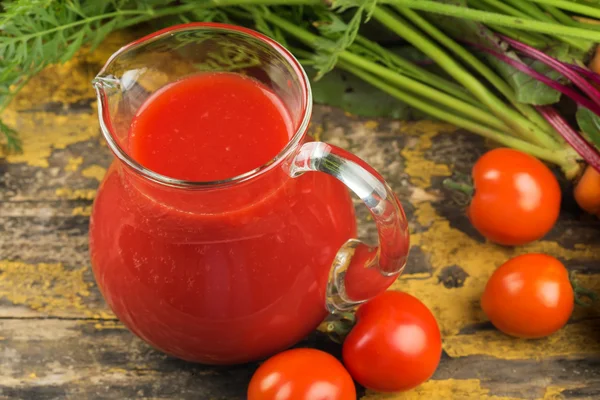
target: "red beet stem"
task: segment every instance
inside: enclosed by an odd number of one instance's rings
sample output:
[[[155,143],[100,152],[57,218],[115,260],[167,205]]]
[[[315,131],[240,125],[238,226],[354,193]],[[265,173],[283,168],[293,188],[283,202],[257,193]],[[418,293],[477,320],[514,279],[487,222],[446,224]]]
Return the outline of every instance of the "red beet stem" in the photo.
[[[553,58],[541,51],[535,48],[505,36],[499,35],[501,39],[509,44],[515,49],[529,57],[537,60],[551,67],[563,75],[589,96],[592,101],[599,105],[600,105],[600,92],[592,85],[576,72],[566,66],[560,61]]]
[[[562,84],[540,73],[527,65],[504,54],[477,44],[472,44],[472,46],[476,47],[490,54],[526,74],[542,82],[552,88],[564,94],[577,103],[587,108],[600,117],[600,105],[597,103],[590,100],[572,88]]]
[[[571,64],[563,62],[563,66],[564,65],[569,68],[576,72],[577,72],[586,78],[598,84],[600,84],[600,75],[586,68],[573,64]]]
[[[548,122],[565,140],[586,162],[599,172],[600,172],[600,154],[596,148],[588,143],[581,135],[579,132],[575,131],[553,107],[549,106],[538,106],[537,109]]]

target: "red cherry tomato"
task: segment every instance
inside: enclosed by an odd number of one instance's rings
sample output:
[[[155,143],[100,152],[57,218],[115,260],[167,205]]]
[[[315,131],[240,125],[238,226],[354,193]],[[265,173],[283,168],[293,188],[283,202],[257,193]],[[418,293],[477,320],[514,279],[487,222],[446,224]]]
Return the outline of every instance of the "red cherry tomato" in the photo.
[[[384,392],[393,392],[404,391],[415,387],[426,381],[432,376],[440,362],[442,347],[441,336],[437,322],[428,308],[416,298],[406,293],[394,291],[387,291],[358,308],[356,315],[357,322],[346,338],[343,345],[343,361],[353,378],[362,385],[375,391]]]
[[[549,168],[535,157],[513,149],[501,148],[487,152],[477,162],[472,171],[475,193],[468,210],[468,215],[472,224],[483,236],[496,243],[509,246],[522,245],[539,239],[546,235],[555,224],[559,215],[561,199],[561,191],[557,180]]]
[[[273,356],[261,365],[252,377],[248,390],[248,400],[356,400],[356,393],[353,380],[340,361],[328,353],[316,349],[300,348],[286,351]]]
[[[549,335],[563,327],[571,316],[574,306],[574,293],[569,278],[568,272],[562,263],[554,257],[542,254],[528,254],[513,258],[498,268],[493,274],[487,283],[481,301],[482,308],[494,326],[501,331],[509,335],[526,338],[537,338]]]

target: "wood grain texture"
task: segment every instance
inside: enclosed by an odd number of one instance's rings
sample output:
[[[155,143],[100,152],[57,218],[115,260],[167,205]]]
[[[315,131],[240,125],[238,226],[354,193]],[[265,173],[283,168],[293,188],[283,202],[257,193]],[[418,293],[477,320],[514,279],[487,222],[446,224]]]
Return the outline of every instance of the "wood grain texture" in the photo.
[[[98,185],[112,158],[99,133],[91,79],[106,58],[126,40],[121,36],[112,37],[92,55],[84,53],[65,65],[50,67],[32,81],[2,118],[22,133],[25,153],[0,159],[0,399],[244,399],[246,386],[257,364],[220,368],[189,364],[166,356],[152,349],[123,328],[106,306],[95,285],[89,263],[87,240],[88,218]],[[473,162],[489,147],[479,138],[445,124],[427,121],[411,122],[360,119],[321,105],[315,111],[311,131],[316,137],[354,152],[382,173],[402,200],[411,225],[412,247],[409,266],[392,289],[406,290],[426,303],[437,317],[444,337],[444,358],[433,379],[411,392],[386,396],[358,389],[362,400],[389,399],[600,399],[600,322],[598,306],[577,309],[567,327],[550,338],[529,341],[511,339],[491,328],[477,302],[488,277],[497,266],[516,254],[540,251],[559,257],[586,287],[600,290],[600,222],[580,212],[572,199],[570,184],[563,182],[565,197],[560,222],[544,240],[519,248],[503,248],[487,242],[472,229],[461,207],[442,188],[441,181],[455,171],[468,173]],[[323,333],[317,332],[298,345],[319,347],[339,356],[339,346],[329,341]],[[363,207],[356,203],[361,236],[373,242],[376,231]]]

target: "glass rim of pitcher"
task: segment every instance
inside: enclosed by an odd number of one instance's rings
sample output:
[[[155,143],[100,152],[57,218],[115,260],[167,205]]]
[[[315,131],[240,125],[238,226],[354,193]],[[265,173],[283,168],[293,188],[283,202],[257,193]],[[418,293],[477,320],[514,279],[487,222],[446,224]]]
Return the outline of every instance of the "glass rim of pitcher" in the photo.
[[[160,184],[183,188],[208,188],[238,184],[260,176],[278,166],[297,148],[306,134],[311,119],[313,103],[311,86],[305,70],[293,54],[277,41],[255,30],[236,25],[212,22],[190,22],[192,23],[179,24],[159,30],[127,44],[112,54],[92,81],[98,97],[98,112],[101,131],[110,149],[117,158],[142,176]],[[102,77],[113,61],[126,52],[145,44],[149,40],[162,38],[166,34],[171,34],[176,31],[192,30],[222,31],[239,33],[266,44],[284,58],[299,79],[302,92],[302,118],[300,122],[284,148],[273,158],[257,168],[226,179],[207,181],[181,180],[158,173],[142,165],[125,151],[115,138],[110,121],[104,119],[110,117],[107,105],[106,97],[103,92],[103,82]]]

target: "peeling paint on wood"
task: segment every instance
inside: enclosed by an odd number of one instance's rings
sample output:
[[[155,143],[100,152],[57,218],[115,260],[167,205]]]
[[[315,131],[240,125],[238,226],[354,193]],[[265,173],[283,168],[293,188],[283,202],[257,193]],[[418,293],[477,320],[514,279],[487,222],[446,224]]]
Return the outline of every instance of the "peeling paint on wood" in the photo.
[[[92,165],[88,167],[81,171],[81,173],[84,177],[96,179],[98,182],[102,181],[102,180],[106,173],[107,169],[98,165]]]
[[[82,267],[75,269],[67,269],[61,264],[51,264],[41,263],[33,265],[20,262],[0,261],[0,293],[3,298],[16,305],[25,305],[34,310],[44,313],[78,311],[87,309],[82,300],[90,295],[89,289],[92,284],[84,280],[84,273],[88,267]]]
[[[540,359],[563,356],[584,357],[588,354],[600,355],[600,342],[597,337],[600,326],[599,320],[575,322],[568,324],[565,328],[546,338],[533,340],[519,339],[507,336],[489,326],[489,330],[481,330],[471,334],[454,335],[445,337],[443,345],[444,351],[451,357],[465,357],[475,355],[491,356],[498,359],[516,360],[525,359]]]

